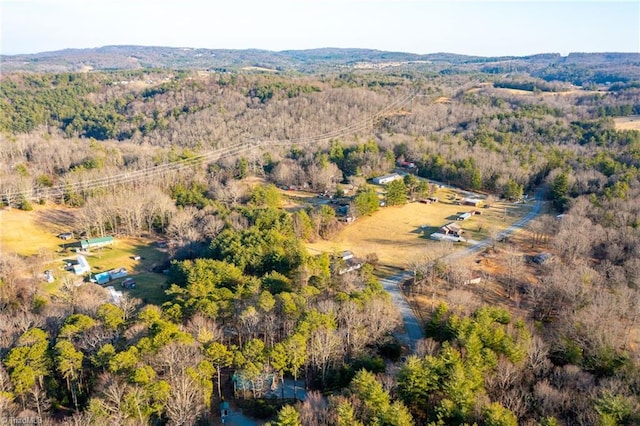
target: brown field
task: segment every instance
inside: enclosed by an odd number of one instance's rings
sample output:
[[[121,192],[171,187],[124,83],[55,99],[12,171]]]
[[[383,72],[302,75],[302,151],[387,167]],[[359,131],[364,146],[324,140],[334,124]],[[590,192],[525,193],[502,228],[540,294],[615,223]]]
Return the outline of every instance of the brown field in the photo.
[[[617,130],[640,130],[640,115],[634,115],[636,116],[620,117],[614,118],[615,128]]]
[[[443,243],[430,240],[429,235],[448,223],[454,221],[459,214],[473,210],[482,210],[482,215],[472,217],[465,221],[457,221],[465,231],[464,237],[468,239],[479,240],[487,238],[492,230],[502,230],[528,212],[531,207],[527,205],[515,205],[511,203],[496,202],[489,208],[456,205],[446,197],[455,194],[451,189],[442,189],[436,194],[442,202],[427,205],[416,202],[401,206],[382,208],[371,216],[360,218],[354,223],[346,226],[329,240],[306,244],[311,253],[328,252],[353,251],[356,256],[365,256],[372,253],[377,254],[380,263],[389,266],[404,268],[439,249]],[[505,207],[507,215],[505,219]]]
[[[502,88],[494,88],[492,89],[498,93],[502,93],[511,95],[532,96],[543,96],[547,97],[552,96],[571,96],[600,93],[596,91],[592,91],[577,89],[564,91],[552,92],[540,92],[536,94],[532,91],[518,89]]]
[[[25,256],[33,255],[44,249],[55,251],[61,249],[64,242],[56,237],[59,233],[71,231],[74,220],[75,210],[56,206],[48,207],[36,205],[33,211],[27,212],[16,209],[0,209],[0,253],[15,253]]]
[[[256,71],[274,73],[278,71],[275,69],[268,68],[256,66],[247,66],[240,69],[247,71]]]
[[[444,104],[451,104],[451,98],[447,97],[441,96],[434,101],[434,103],[439,104],[437,103]],[[471,92],[471,91],[472,90],[468,91]]]

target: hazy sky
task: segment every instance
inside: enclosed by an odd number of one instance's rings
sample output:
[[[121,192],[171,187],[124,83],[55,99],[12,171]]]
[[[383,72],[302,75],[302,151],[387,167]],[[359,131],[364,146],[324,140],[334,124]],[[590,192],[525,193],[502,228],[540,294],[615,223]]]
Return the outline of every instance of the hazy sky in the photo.
[[[303,49],[325,47],[355,47],[421,53],[446,52],[480,55],[522,55],[547,52],[567,53],[576,51],[589,52],[605,51],[640,52],[640,1],[632,0],[618,2],[598,1],[497,1],[363,0],[0,0],[1,26],[2,35],[1,48],[3,54],[30,53],[62,49],[124,44],[231,49],[256,48],[272,50]]]

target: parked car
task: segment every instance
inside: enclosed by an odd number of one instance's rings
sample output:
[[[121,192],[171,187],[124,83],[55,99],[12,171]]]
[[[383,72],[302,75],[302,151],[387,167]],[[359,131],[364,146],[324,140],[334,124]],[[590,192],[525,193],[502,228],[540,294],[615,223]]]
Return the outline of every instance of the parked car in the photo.
[[[537,264],[543,264],[550,260],[552,258],[552,254],[550,253],[544,252],[537,255],[535,255],[532,259],[532,261]]]
[[[58,234],[58,236],[57,237],[63,240],[69,240],[73,238],[73,233],[71,232],[66,232],[64,233]]]
[[[121,286],[124,288],[135,288],[136,284],[134,279],[132,278],[126,278],[121,282]]]

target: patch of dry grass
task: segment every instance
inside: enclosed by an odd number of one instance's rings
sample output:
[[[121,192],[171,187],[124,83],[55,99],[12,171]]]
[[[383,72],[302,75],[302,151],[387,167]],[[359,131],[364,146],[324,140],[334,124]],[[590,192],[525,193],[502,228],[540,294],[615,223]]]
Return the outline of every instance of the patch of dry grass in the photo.
[[[617,130],[640,130],[640,115],[634,115],[636,116],[620,117],[614,118],[615,128]]]
[[[16,209],[6,209],[0,210],[0,253],[15,253],[25,256],[31,256],[43,249],[57,251],[61,249],[64,241],[57,238],[58,234],[72,230],[74,210],[58,207],[34,206],[34,210],[29,212]]]

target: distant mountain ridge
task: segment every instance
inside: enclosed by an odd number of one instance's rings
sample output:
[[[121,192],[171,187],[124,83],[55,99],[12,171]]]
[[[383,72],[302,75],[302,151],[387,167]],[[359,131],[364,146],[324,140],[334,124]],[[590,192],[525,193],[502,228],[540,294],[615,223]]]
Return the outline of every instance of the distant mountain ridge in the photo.
[[[237,50],[229,49],[213,49],[123,45],[114,45],[95,48],[79,49],[70,49],[32,54],[0,55],[1,68],[3,72],[21,71],[62,72],[96,70],[120,70],[150,68],[195,69],[240,69],[244,67],[257,67],[283,71],[295,71],[310,72],[331,67],[347,67],[365,63],[375,64],[396,63],[431,63],[445,65],[484,64],[511,61],[547,66],[554,63],[587,63],[600,66],[610,61],[627,64],[640,65],[640,53],[572,53],[565,57],[557,53],[549,53],[526,56],[484,57],[445,53],[420,54],[357,48],[321,48],[317,49],[273,51],[254,49]]]

